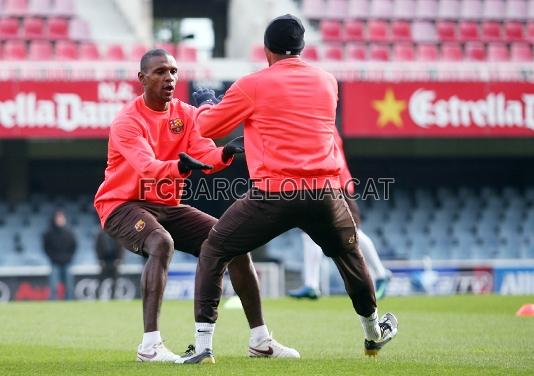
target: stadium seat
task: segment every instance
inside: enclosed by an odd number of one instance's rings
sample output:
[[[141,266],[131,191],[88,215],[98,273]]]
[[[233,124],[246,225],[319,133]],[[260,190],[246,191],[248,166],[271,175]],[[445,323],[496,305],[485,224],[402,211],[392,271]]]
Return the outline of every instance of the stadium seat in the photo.
[[[505,14],[505,2],[502,0],[486,0],[483,5],[483,16],[482,14],[483,19],[488,20],[498,21],[503,19],[503,15]]]
[[[439,3],[437,18],[440,20],[452,20],[456,21],[460,18],[461,6],[460,0],[441,0]]]
[[[519,22],[507,22],[505,25],[505,35],[507,40],[512,41],[520,41],[524,39],[524,37],[523,24]]]
[[[33,16],[41,17],[45,17],[50,15],[53,8],[52,5],[52,1],[50,0],[30,0],[28,5],[28,10],[27,14]]]
[[[26,47],[24,42],[19,40],[7,40],[4,45],[4,60],[24,60],[27,55]]]
[[[347,0],[326,0],[326,7],[324,15],[327,19],[341,20],[347,17],[348,10],[348,4]]]
[[[461,4],[461,12],[460,17],[463,19],[478,21],[482,18],[482,0],[463,0]]]
[[[395,19],[408,20],[412,20],[414,16],[416,8],[416,4],[415,0],[394,0],[393,7],[393,18]]]
[[[176,47],[176,59],[182,62],[196,62],[198,58],[197,51],[195,47],[187,45],[182,44],[178,44]]]
[[[320,23],[320,27],[321,37],[323,41],[342,41],[342,30],[341,23],[335,20],[323,19]]]
[[[400,61],[411,61],[415,60],[415,53],[413,45],[409,43],[398,43],[393,46],[393,60]]]
[[[459,23],[459,32],[460,40],[465,41],[470,41],[479,40],[480,38],[478,26],[479,25],[475,22],[468,21],[464,21]]]
[[[149,50],[145,45],[141,44],[134,44],[131,48],[129,55],[129,60],[137,62],[141,60],[142,56]]]
[[[506,19],[511,20],[517,20],[524,21],[527,19],[528,13],[527,4],[525,0],[508,0],[506,3]]]
[[[463,58],[463,54],[461,46],[457,43],[450,42],[448,43],[444,43],[441,48],[441,59],[447,61],[461,61]]]
[[[370,18],[375,19],[384,19],[388,20],[392,18],[393,13],[392,2],[391,0],[371,0],[370,13]]]
[[[23,38],[28,40],[37,39],[46,39],[45,28],[45,23],[43,18],[32,17],[24,18],[22,29],[23,30],[22,35]]]
[[[419,42],[436,42],[438,39],[437,33],[434,24],[430,22],[426,21],[416,21],[412,23],[412,37],[414,41]]]
[[[118,44],[112,44],[107,47],[104,57],[106,60],[110,60],[117,61],[126,60],[126,55],[122,45]]]
[[[0,40],[4,40],[17,39],[20,37],[19,28],[19,23],[18,19],[14,18],[0,18]]]
[[[386,61],[390,60],[390,53],[389,49],[387,45],[379,44],[374,44],[370,46],[369,54],[369,58],[370,60],[381,61]]]
[[[393,40],[398,41],[407,41],[412,40],[411,29],[411,25],[409,22],[405,21],[394,21],[391,25],[391,36]]]
[[[351,19],[367,19],[369,15],[370,11],[369,6],[369,1],[367,0],[349,0],[348,11],[348,17]]]
[[[344,39],[348,41],[357,41],[364,40],[365,36],[365,25],[362,21],[356,20],[348,20],[345,22],[344,33]]]
[[[28,15],[28,0],[5,0],[3,8],[3,16],[11,16],[22,17]]]
[[[501,26],[499,22],[493,21],[487,21],[482,24],[481,29],[481,34],[482,40],[487,41],[498,41],[502,39],[502,37]]]
[[[172,56],[176,56],[176,48],[174,44],[172,43],[158,42],[160,43],[156,43],[154,47],[157,48],[163,49],[170,53]],[[262,55],[263,53],[263,45],[264,44],[258,46],[262,49]]]
[[[85,20],[78,18],[74,18],[69,21],[69,38],[76,41],[87,41],[91,39],[91,33],[89,24]]]
[[[370,20],[367,25],[367,39],[371,41],[385,41],[389,40],[389,36],[388,23],[384,21],[380,20]]]
[[[467,60],[476,61],[484,61],[486,58],[486,52],[484,46],[484,44],[479,42],[468,42],[465,46],[465,55]]]
[[[72,17],[76,14],[74,0],[54,0],[54,4],[51,13],[52,15],[56,16],[69,18]]]
[[[416,48],[416,54],[417,60],[424,61],[436,61],[439,59],[439,55],[437,46],[434,44],[419,44]]]
[[[342,61],[344,58],[344,54],[343,47],[340,45],[326,45],[325,48],[324,55],[324,59],[334,61]]]
[[[313,61],[318,61],[319,59],[319,53],[317,47],[312,45],[307,45],[303,50],[301,54],[301,56],[304,60]]]
[[[530,42],[533,43],[534,41],[534,22],[529,22],[527,25],[526,39]]]
[[[79,59],[82,60],[87,60],[91,61],[95,60],[99,60],[101,57],[99,50],[95,42],[84,42],[80,44],[79,49]]]
[[[54,40],[63,40],[69,38],[69,26],[68,21],[64,18],[54,17],[49,18],[47,23],[48,29],[48,38]]]
[[[325,5],[323,0],[303,0],[302,5],[302,11],[304,16],[309,19],[316,20],[323,18],[325,14]]]
[[[456,24],[455,22],[447,21],[439,21],[436,26],[437,28],[437,33],[440,41],[455,41],[458,39],[456,33]]]
[[[416,7],[416,18],[420,19],[429,20],[435,20],[438,13],[438,0],[417,0]]]
[[[531,62],[533,58],[532,49],[530,45],[530,44],[525,43],[517,42],[511,44],[511,60],[517,62]]]
[[[29,43],[28,52],[28,60],[53,60],[53,50],[52,45],[49,41],[45,40],[34,40]]]
[[[348,43],[345,48],[345,54],[346,60],[353,61],[359,61],[366,60],[367,56],[367,51],[365,45],[361,43]]]
[[[264,62],[266,59],[263,45],[253,45],[251,49],[250,60],[254,62]]]
[[[499,62],[508,61],[509,59],[509,53],[507,45],[503,43],[490,43],[489,45],[488,43],[487,54],[487,60],[493,62]]]
[[[78,48],[75,42],[66,40],[60,40],[56,42],[55,49],[55,60],[64,61],[69,61],[78,59]]]

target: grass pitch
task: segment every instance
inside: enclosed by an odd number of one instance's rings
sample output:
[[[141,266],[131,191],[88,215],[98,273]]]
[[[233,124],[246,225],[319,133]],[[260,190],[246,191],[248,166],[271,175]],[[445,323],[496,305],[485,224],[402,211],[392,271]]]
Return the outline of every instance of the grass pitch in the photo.
[[[247,359],[248,328],[242,311],[222,309],[216,330],[214,347],[217,363],[213,365],[142,364],[134,362],[136,349],[142,335],[141,302],[84,302],[12,303],[0,306],[0,375],[178,375],[335,375],[339,374],[364,375],[534,375],[534,318],[518,318],[513,315],[523,303],[534,303],[534,296],[519,297],[485,296],[454,296],[450,297],[423,297],[389,298],[380,303],[380,312],[393,311],[399,319],[399,335],[386,346],[376,360],[364,357],[362,330],[348,299],[343,297],[323,298],[318,301],[266,300],[264,306],[267,322],[276,339],[299,350],[302,360]],[[192,301],[164,301],[160,328],[168,347],[176,352],[182,352],[193,339]]]

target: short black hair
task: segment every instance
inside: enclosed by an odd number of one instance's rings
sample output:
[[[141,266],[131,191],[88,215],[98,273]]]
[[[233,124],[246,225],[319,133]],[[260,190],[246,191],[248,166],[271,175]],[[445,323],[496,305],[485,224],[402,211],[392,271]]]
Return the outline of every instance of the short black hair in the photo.
[[[150,59],[153,57],[160,56],[172,56],[169,52],[164,49],[158,48],[156,49],[152,49],[146,52],[142,57],[140,61],[140,68],[141,72],[146,73],[146,69]]]

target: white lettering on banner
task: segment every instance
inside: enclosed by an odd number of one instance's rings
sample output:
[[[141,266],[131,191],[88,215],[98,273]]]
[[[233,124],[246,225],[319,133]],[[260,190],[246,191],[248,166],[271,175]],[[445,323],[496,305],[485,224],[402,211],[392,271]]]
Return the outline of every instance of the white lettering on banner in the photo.
[[[419,89],[414,92],[409,101],[409,114],[416,125],[422,128],[428,128],[434,126],[441,128],[454,127],[470,127],[475,126],[480,128],[491,127],[527,128],[534,131],[534,94],[524,94],[521,100],[515,100],[507,99],[503,93],[490,93],[484,99],[476,100],[463,100],[454,95],[447,99],[436,100],[436,92],[432,90]]]
[[[98,101],[83,101],[79,93],[58,93],[48,100],[38,100],[36,92],[19,92],[13,99],[0,101],[0,127],[9,128],[17,127],[24,128],[39,128],[43,127],[58,128],[67,131],[73,131],[79,128],[108,128],[116,115],[124,105],[125,101],[135,98],[134,90],[131,84],[122,82],[120,83],[98,83]]]
[[[534,294],[534,272],[518,272],[516,273],[505,273],[500,290],[500,294],[509,295]]]

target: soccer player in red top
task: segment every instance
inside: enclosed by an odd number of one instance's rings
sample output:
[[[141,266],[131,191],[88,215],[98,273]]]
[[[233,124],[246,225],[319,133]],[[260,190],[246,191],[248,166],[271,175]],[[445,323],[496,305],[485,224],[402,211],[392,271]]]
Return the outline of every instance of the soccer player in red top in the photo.
[[[192,207],[180,204],[180,183],[191,174],[191,170],[214,172],[224,168],[230,164],[234,154],[243,152],[242,138],[236,138],[223,147],[216,147],[212,140],[201,137],[193,119],[196,108],[173,98],[178,69],[174,58],[163,49],[149,50],[142,58],[138,77],[144,88],[144,93],[125,106],[111,124],[108,148],[108,161],[104,180],[96,194],[94,203],[104,230],[129,250],[147,258],[141,277],[141,286],[143,305],[144,335],[137,352],[137,361],[153,361],[174,362],[181,358],[163,346],[158,324],[160,309],[167,279],[168,267],[175,249],[198,256],[203,242],[216,222],[215,218]],[[249,255],[244,255],[234,259],[228,266],[229,275],[235,290],[242,302],[251,330],[250,343],[267,343],[278,351],[290,350],[272,339],[263,321],[257,276]],[[214,362],[214,358],[206,357],[203,362]]]
[[[340,176],[342,167],[339,150],[334,138],[337,97],[337,82],[332,75],[301,60],[299,55],[304,46],[304,29],[299,19],[289,14],[275,19],[266,27],[264,42],[268,68],[241,78],[230,87],[219,104],[210,90],[200,90],[193,96],[200,105],[196,120],[203,136],[215,138],[227,135],[243,121],[247,163],[253,187],[245,197],[235,202],[218,221],[203,244],[198,264],[195,285],[195,317],[198,327],[204,325],[206,351],[197,346],[197,353],[191,355],[190,359],[201,358],[207,354],[212,355],[211,339],[217,316],[217,310],[222,291],[221,286],[224,267],[235,258],[265,243],[291,228],[298,227],[305,231],[337,265],[355,309],[360,317],[365,333],[365,353],[375,355],[397,333],[397,319],[389,313],[378,319],[373,285],[358,246],[355,222],[341,192]],[[251,346],[249,354],[268,354],[269,349]]]

